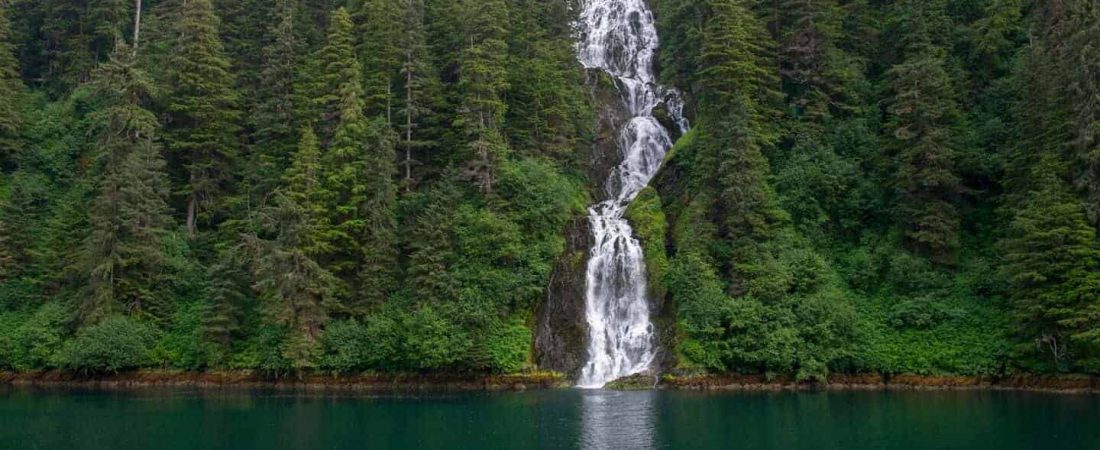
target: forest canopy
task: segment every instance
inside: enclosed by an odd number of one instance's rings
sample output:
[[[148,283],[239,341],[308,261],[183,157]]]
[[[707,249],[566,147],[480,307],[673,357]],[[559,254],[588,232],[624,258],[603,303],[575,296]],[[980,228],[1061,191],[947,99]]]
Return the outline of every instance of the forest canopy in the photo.
[[[567,231],[599,194],[603,180],[592,177],[601,106],[591,85],[601,82],[575,60],[577,0],[0,0],[0,371],[65,370],[94,373],[153,367],[187,370],[253,370],[270,374],[318,371],[511,373],[537,369],[532,350],[537,312],[567,251]],[[627,212],[644,247],[676,371],[787,374],[814,380],[836,372],[987,375],[1100,371],[1100,4],[1094,0],[650,0],[662,40],[657,62],[662,83],[682,90],[692,130],[680,137],[654,180]]]

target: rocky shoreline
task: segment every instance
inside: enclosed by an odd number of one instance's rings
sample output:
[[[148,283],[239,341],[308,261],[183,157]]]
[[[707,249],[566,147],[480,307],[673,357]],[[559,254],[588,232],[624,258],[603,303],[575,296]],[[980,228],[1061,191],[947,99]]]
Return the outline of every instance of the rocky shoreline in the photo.
[[[518,391],[528,389],[545,389],[570,387],[569,381],[560,374],[549,372],[507,375],[405,374],[373,374],[351,375],[312,374],[300,376],[274,377],[247,371],[191,372],[155,370],[135,371],[101,375],[87,375],[58,371],[13,373],[0,371],[0,385],[43,387],[63,387],[105,389],[162,388],[229,388],[307,390],[366,391]]]
[[[155,370],[140,370],[106,375],[87,375],[58,371],[11,373],[0,371],[0,385],[40,387],[63,387],[105,389],[168,388],[225,388],[350,391],[520,391],[530,389],[557,389],[570,387],[571,383],[563,374],[552,372],[538,372],[512,375],[402,374],[329,375],[315,374],[301,376],[271,377],[248,371],[190,372]],[[707,391],[846,391],[867,390],[993,390],[1047,392],[1074,394],[1100,394],[1100,377],[1085,375],[1042,376],[1038,375],[1021,375],[996,378],[984,376],[941,376],[862,374],[833,374],[827,382],[798,382],[790,378],[767,378],[761,375],[698,375],[680,376],[666,375],[658,379],[650,375],[637,379],[630,377],[611,383],[608,389],[629,390],[661,389]]]
[[[666,388],[690,390],[719,391],[723,390],[760,391],[804,390],[995,390],[1069,393],[1074,394],[1100,394],[1100,377],[1093,375],[1063,375],[1055,376],[1033,375],[1018,375],[1002,377],[978,376],[948,376],[869,374],[831,374],[826,382],[798,382],[789,378],[768,379],[760,375],[725,375],[665,376],[660,384]]]

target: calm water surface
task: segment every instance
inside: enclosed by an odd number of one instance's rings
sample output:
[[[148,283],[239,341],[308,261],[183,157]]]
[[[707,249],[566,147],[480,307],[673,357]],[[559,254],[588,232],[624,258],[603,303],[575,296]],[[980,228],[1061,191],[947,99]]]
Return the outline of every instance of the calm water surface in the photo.
[[[490,394],[372,395],[299,394],[224,390],[155,390],[128,392],[37,390],[0,387],[0,449],[478,449],[1066,449],[1100,449],[1100,396],[992,392],[704,393],[684,392],[621,392],[569,390]]]

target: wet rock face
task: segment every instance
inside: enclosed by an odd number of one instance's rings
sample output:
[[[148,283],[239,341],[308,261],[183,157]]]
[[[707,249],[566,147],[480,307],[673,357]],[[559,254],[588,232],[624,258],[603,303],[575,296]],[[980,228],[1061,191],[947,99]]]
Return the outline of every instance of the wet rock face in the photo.
[[[588,218],[582,215],[574,218],[566,231],[566,248],[556,263],[544,302],[537,310],[534,351],[536,362],[540,368],[567,374],[570,379],[576,379],[587,359],[588,327],[586,320],[586,265],[590,250],[594,244]],[[598,112],[595,136],[585,170],[591,183],[590,189],[593,200],[602,201],[609,197],[604,181],[622,161],[618,143],[619,131],[629,119],[629,112],[623,104],[617,87],[609,76],[598,70],[587,70],[587,78],[590,94]]]
[[[566,250],[558,259],[549,286],[545,300],[538,310],[535,340],[535,358],[540,368],[565,373],[571,379],[575,379],[587,358],[588,327],[585,319],[585,275],[588,250],[593,245],[588,222],[584,216],[573,218],[566,232]]]
[[[611,172],[622,162],[623,158],[619,143],[621,136],[620,132],[630,119],[630,112],[623,102],[620,88],[610,76],[600,70],[590,69],[586,73],[592,101],[596,103],[597,117],[595,139],[593,143],[586,172],[592,184],[593,204],[609,199],[610,193],[605,183],[610,177]]]

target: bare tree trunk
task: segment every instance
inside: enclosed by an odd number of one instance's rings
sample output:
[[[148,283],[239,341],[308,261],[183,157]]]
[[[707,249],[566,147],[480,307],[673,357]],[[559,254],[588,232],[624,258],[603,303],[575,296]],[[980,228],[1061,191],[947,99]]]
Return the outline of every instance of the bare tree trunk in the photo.
[[[142,9],[142,0],[135,0],[135,9],[134,26],[132,44],[132,51],[134,56],[136,56],[138,51],[140,32]]]
[[[393,126],[392,113],[392,104],[393,100],[392,87],[392,81],[387,80],[390,81],[386,88],[386,122],[387,126]]]
[[[188,202],[187,210],[187,214],[186,225],[189,237],[195,236],[196,226],[197,201],[193,193]]]
[[[412,62],[411,64],[412,54],[411,50],[407,50],[406,87],[406,100],[405,111],[406,119],[405,142],[405,159],[404,163],[405,169],[405,180],[406,192],[411,191],[412,180],[411,173],[411,156],[412,138],[411,140],[413,122],[412,121],[412,103],[413,95],[411,83],[412,79]]]

